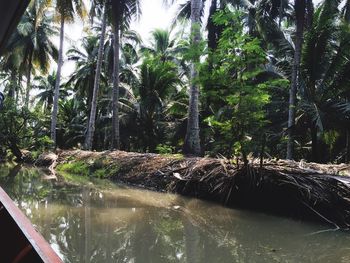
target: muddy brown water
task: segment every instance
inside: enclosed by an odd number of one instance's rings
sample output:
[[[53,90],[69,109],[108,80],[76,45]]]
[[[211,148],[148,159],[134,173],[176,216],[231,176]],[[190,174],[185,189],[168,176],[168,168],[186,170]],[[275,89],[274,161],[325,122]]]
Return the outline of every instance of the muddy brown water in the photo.
[[[91,181],[69,175],[74,184],[48,179],[44,172],[37,169],[0,166],[0,184],[64,261],[65,262],[128,262],[132,263],[145,262],[184,262],[188,263],[245,262],[350,262],[350,232],[328,230],[325,226],[252,212],[225,208],[215,204],[168,194],[164,194],[131,188],[102,181]]]

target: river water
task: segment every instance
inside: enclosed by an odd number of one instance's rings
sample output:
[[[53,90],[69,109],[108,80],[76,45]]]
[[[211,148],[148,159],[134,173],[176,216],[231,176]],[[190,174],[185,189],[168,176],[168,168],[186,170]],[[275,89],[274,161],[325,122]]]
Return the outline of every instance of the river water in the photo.
[[[164,194],[130,188],[102,181],[91,181],[71,176],[72,183],[48,179],[44,172],[33,168],[26,168],[3,166],[0,169],[0,184],[64,261],[65,262],[150,262],[154,263],[163,262],[209,263],[242,262],[350,262],[350,233],[338,231],[327,231],[325,226],[257,213],[246,211],[228,209],[215,204],[168,194]]]

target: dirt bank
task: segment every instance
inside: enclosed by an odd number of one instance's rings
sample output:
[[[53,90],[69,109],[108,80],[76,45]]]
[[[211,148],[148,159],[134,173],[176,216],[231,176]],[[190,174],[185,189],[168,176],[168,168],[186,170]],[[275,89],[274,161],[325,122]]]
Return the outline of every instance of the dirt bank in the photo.
[[[261,166],[259,161],[253,161],[247,166],[225,159],[201,158],[186,158],[176,155],[170,156],[121,152],[89,152],[78,150],[74,151],[58,151],[57,154],[43,154],[35,164],[39,166],[54,167],[58,170],[72,173],[109,178],[115,181],[129,184],[154,190],[172,192],[217,202],[230,207],[238,207],[252,209],[281,214],[298,218],[306,218],[321,221],[339,228],[347,229],[350,225],[350,177],[350,165],[324,165],[286,161],[279,161],[267,160]]]

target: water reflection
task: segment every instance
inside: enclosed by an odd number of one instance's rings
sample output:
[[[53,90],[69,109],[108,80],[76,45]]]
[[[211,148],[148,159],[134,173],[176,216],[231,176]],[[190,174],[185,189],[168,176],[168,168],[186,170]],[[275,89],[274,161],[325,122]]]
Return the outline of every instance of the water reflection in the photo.
[[[189,263],[210,262],[350,262],[349,234],[341,232],[331,232],[319,234],[311,234],[322,229],[322,226],[302,223],[290,220],[253,213],[222,208],[216,205],[182,197],[126,188],[122,186],[116,186],[96,183],[85,186],[68,184],[53,180],[44,180],[45,174],[40,170],[17,167],[0,167],[0,184],[27,215],[36,227],[51,244],[65,262],[184,262]]]

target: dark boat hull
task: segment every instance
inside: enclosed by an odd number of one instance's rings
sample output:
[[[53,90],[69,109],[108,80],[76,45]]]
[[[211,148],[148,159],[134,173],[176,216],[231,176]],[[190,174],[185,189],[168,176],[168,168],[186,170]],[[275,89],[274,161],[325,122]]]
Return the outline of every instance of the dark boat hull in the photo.
[[[7,194],[0,187],[0,252],[0,262],[27,263],[35,262],[60,263],[62,261],[53,250],[47,242],[34,228],[30,222],[20,210],[16,206]]]

